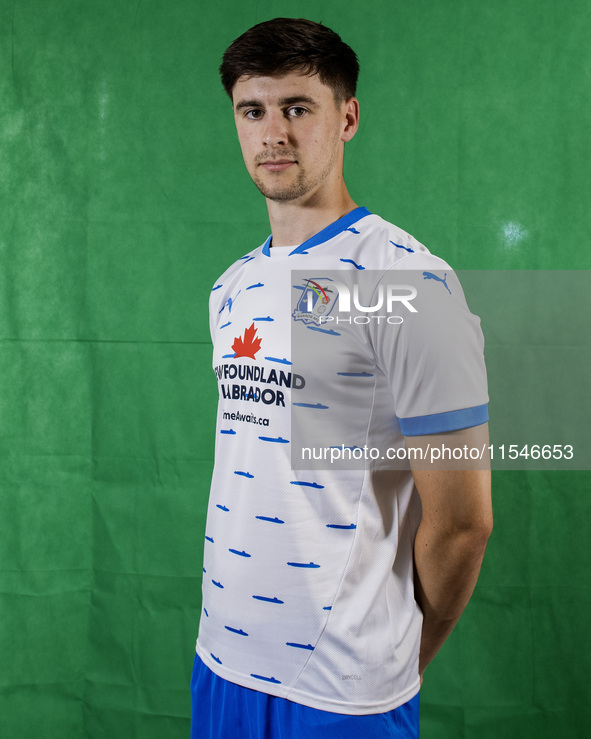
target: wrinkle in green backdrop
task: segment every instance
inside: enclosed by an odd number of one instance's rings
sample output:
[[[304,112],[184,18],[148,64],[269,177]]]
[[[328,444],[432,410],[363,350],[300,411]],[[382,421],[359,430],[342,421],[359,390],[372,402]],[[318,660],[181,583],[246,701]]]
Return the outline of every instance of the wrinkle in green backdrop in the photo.
[[[206,299],[220,271],[269,234],[264,204],[243,170],[228,102],[217,80],[218,61],[227,44],[253,23],[280,15],[309,17],[333,27],[357,50],[361,61],[361,129],[347,149],[347,177],[354,199],[412,233],[457,269],[589,269],[590,124],[591,6],[583,0],[497,0],[484,4],[467,0],[378,2],[233,2],[89,0],[0,0],[0,606],[0,734],[17,738],[187,737],[188,683],[199,616],[203,529],[212,458],[216,387],[211,368]],[[426,675],[421,706],[424,738],[582,737],[591,717],[585,698],[589,654],[589,473],[501,472],[494,475],[495,527],[476,593],[456,630]]]

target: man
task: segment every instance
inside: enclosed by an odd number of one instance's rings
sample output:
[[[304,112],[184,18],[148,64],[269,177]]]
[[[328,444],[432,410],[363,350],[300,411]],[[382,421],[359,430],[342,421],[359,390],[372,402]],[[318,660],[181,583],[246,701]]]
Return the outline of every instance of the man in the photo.
[[[492,523],[488,470],[419,468],[386,469],[371,460],[356,468],[293,464],[296,436],[313,428],[330,441],[342,429],[349,450],[359,448],[358,438],[400,455],[408,444],[487,442],[487,392],[479,321],[467,309],[457,278],[446,264],[408,234],[354,203],[343,180],[344,147],[358,129],[359,107],[355,94],[358,66],[355,54],[332,30],[310,21],[280,18],[253,26],[226,50],[221,67],[222,81],[230,98],[245,165],[267,203],[272,236],[226,271],[213,288],[210,309],[215,368],[220,390],[215,461],[205,538],[203,604],[192,685],[192,737],[418,737],[418,693],[425,669],[455,625],[474,588]],[[371,293],[400,303],[400,322],[369,320],[377,302],[362,302],[355,279],[368,273]],[[351,293],[365,320],[336,321],[334,305]]]

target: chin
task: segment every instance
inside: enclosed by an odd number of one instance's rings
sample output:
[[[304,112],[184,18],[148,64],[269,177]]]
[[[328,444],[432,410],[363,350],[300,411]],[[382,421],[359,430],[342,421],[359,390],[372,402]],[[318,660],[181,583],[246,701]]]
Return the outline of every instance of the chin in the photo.
[[[253,181],[263,196],[270,200],[278,202],[286,202],[295,200],[307,194],[310,189],[299,183],[295,183],[292,185],[281,188],[275,187],[276,188],[270,187],[258,180]]]

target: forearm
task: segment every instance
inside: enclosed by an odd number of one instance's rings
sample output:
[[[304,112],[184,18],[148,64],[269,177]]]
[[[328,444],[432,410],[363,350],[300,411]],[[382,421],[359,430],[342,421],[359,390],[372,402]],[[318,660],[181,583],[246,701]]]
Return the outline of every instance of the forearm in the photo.
[[[422,521],[417,532],[415,543],[415,597],[423,613],[423,623],[419,661],[419,671],[421,675],[451,632],[467,604],[476,584],[488,538],[489,531],[480,527],[451,531],[441,530]]]

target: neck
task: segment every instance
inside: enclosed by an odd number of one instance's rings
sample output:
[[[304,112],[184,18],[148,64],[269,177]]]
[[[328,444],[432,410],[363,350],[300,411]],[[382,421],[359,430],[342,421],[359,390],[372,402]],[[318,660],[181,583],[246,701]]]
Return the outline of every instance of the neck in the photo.
[[[357,207],[356,203],[352,200],[343,182],[343,185],[338,197],[322,198],[317,193],[304,199],[284,202],[267,200],[267,204],[272,235],[272,246],[278,246],[299,245],[313,236],[327,226]]]

